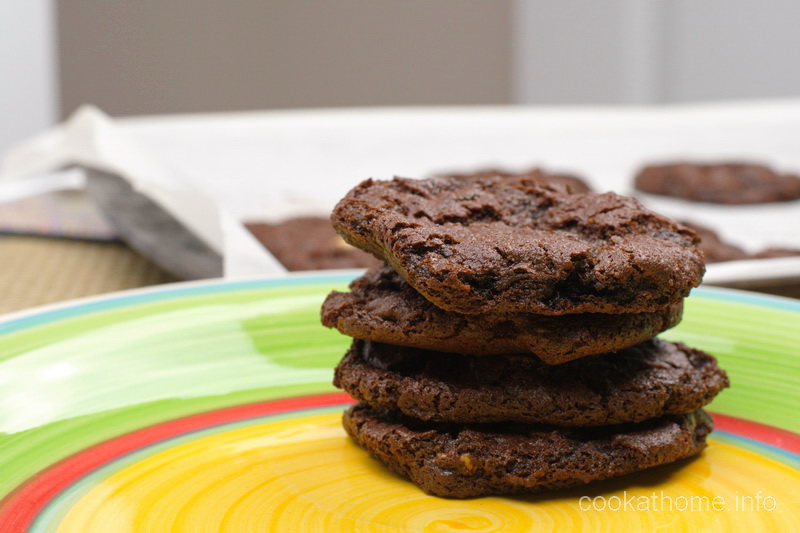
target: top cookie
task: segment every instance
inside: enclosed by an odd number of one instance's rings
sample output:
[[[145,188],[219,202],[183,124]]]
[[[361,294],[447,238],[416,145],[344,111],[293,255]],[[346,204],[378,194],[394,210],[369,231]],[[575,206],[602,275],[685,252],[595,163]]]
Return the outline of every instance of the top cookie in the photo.
[[[678,163],[672,164],[647,166],[635,177],[635,186],[638,190],[648,193],[675,197],[695,201],[728,204],[746,204],[794,200],[800,198],[800,177],[778,173],[766,166],[744,163],[704,164]]]
[[[336,230],[348,242],[385,260],[414,288],[439,308],[465,314],[492,312],[529,312],[543,314],[653,312],[686,296],[700,281],[705,270],[696,235],[685,227],[645,209],[637,200],[612,194],[571,194],[527,177],[442,177],[419,180],[396,178],[390,181],[366,180],[349,192],[334,210],[331,219]]]

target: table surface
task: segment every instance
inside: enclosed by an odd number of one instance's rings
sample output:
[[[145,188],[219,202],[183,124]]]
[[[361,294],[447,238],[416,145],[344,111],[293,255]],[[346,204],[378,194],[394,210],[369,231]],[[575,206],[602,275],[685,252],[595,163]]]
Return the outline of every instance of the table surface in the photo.
[[[111,242],[95,242],[43,237],[5,235],[0,237],[0,255],[2,262],[0,269],[0,314],[61,301],[122,290],[178,281],[123,244]]]

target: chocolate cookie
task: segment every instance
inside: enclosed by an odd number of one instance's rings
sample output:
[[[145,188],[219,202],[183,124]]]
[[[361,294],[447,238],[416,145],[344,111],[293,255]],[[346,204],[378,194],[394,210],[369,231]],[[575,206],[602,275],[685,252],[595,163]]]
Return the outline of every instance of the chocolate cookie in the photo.
[[[675,163],[671,164],[648,166],[642,169],[635,178],[635,189],[648,193],[675,197],[695,201],[728,204],[746,204],[794,200],[800,198],[800,176],[781,174],[768,167],[762,165],[743,163],[700,164],[692,163]]]
[[[435,352],[356,340],[335,371],[334,384],[356,399],[372,406],[401,411],[408,416],[425,421],[472,423],[500,422],[543,423],[564,426],[598,426],[640,421],[669,414],[682,414],[696,410],[709,403],[729,383],[725,372],[718,367],[713,356],[686,346],[657,339],[653,339],[616,353],[591,356],[557,366],[546,365],[532,357],[523,355],[496,356],[483,358]]]
[[[800,256],[800,249],[792,249],[786,248],[770,247],[772,248],[767,248],[751,256],[753,258],[760,259],[764,259],[779,258]]]
[[[355,187],[335,208],[331,219],[337,231],[348,242],[387,261],[415,289],[441,309],[465,314],[527,312],[543,314],[655,312],[681,299],[700,283],[704,270],[702,257],[696,246],[698,239],[693,232],[666,218],[646,210],[637,200],[612,194],[568,194],[529,178],[495,176],[487,178],[464,178],[442,177],[420,180],[397,178],[391,181],[368,180]]]
[[[559,428],[535,426],[496,425],[484,426],[429,426],[359,404],[348,409],[344,415],[344,428],[357,443],[392,470],[409,479],[427,493],[447,498],[462,498],[560,489],[623,475],[668,463],[697,454],[705,447],[706,436],[713,428],[711,418],[701,410],[689,414],[652,419],[639,424],[596,428]]]
[[[700,238],[699,249],[703,252],[704,258],[706,263],[722,262],[726,261],[746,259],[751,256],[742,249],[721,239],[717,233],[710,229],[695,223],[682,221],[682,224],[696,232]]]
[[[253,222],[244,225],[289,271],[328,269],[363,268],[379,264],[372,256],[345,243],[332,228],[328,219],[315,217],[300,217],[273,224]]]
[[[794,249],[773,247],[764,249],[754,254],[749,254],[742,249],[721,239],[717,233],[710,229],[695,223],[683,221],[684,225],[697,233],[701,240],[699,247],[703,253],[706,264],[710,263],[737,260],[756,259],[765,259],[800,256],[800,250]]]
[[[550,185],[569,193],[575,193],[592,192],[591,187],[582,179],[573,175],[552,173],[539,169],[532,169],[521,172],[511,172],[506,170],[494,169],[487,169],[471,173],[448,173],[442,175],[457,178],[483,179],[498,176],[508,178],[529,178],[540,183]]]
[[[442,310],[425,299],[387,265],[370,270],[350,284],[350,293],[332,292],[322,306],[322,323],[352,337],[391,344],[449,352],[482,355],[517,353],[532,353],[548,364],[559,364],[588,355],[615,351],[641,342],[677,324],[682,316],[683,303],[673,304],[657,312],[630,314],[579,314],[556,317],[528,313],[463,315]]]

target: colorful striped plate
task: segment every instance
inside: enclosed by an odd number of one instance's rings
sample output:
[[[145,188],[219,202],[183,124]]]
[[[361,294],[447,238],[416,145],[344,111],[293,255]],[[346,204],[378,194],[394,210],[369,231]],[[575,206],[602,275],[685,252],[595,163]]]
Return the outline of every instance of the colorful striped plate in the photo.
[[[718,429],[701,457],[628,477],[555,494],[456,501],[432,498],[383,468],[350,442],[340,426],[340,413],[351,400],[331,386],[332,369],[348,345],[348,339],[319,325],[319,305],[330,290],[344,288],[354,272],[303,275],[254,281],[187,284],[111,296],[9,317],[0,323],[0,532],[49,531],[78,533],[152,531],[204,532],[295,531],[517,531],[567,529],[789,531],[800,522],[800,303],[793,301],[719,289],[697,289],[687,301],[684,322],[664,336],[714,352],[733,382],[711,405]]]

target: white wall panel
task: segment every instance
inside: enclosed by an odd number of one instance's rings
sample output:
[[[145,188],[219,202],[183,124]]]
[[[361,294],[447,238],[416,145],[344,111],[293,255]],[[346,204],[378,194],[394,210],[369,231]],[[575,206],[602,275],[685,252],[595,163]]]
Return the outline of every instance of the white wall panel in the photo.
[[[55,6],[53,0],[2,0],[0,4],[0,152],[14,142],[38,132],[54,122],[58,118],[57,99],[57,67],[55,59]]]
[[[800,3],[795,0],[615,0],[600,2],[592,0],[515,0],[514,98],[517,103],[648,103],[800,96]]]

